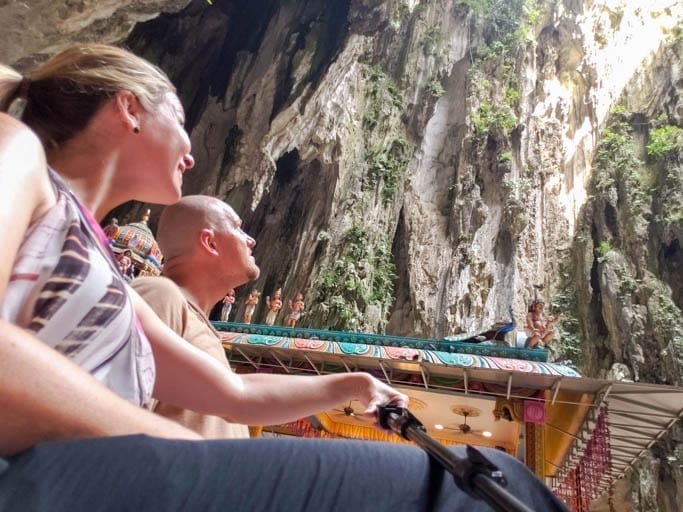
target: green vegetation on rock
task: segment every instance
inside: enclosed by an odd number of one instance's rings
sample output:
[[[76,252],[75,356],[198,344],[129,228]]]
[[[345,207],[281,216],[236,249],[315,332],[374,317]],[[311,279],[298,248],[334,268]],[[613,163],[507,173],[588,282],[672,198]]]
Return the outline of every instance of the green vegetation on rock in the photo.
[[[413,147],[406,139],[400,118],[402,111],[402,97],[400,91],[392,79],[378,65],[369,69],[366,109],[363,119],[363,137],[364,157],[366,169],[365,190],[373,189],[380,185],[382,200],[386,205],[391,202],[399,189],[412,153]]]
[[[460,0],[459,4],[467,6],[478,19],[479,23],[484,26],[487,43],[498,41],[508,45],[515,43],[525,37],[529,28],[538,22],[541,14],[540,3],[535,0]]]
[[[507,137],[510,133],[518,124],[518,119],[512,110],[508,105],[493,106],[487,102],[482,102],[472,117],[472,123],[476,137],[483,137],[490,134]]]
[[[438,27],[430,27],[423,35],[420,41],[420,45],[426,55],[437,55],[441,43],[443,38],[443,34]]]
[[[436,78],[431,78],[433,79],[429,80],[426,86],[426,89],[433,97],[438,98],[444,94],[445,90],[443,86],[440,81]]]
[[[656,220],[664,225],[664,229],[683,225],[683,129],[675,125],[668,124],[668,119],[666,115],[662,115],[653,122],[653,128],[650,132],[649,142],[646,147],[648,161],[654,169],[657,178],[656,182],[657,206]]]
[[[610,242],[606,240],[602,240],[599,244],[595,249],[595,253],[597,261],[601,263],[606,261],[608,254],[613,250]]]
[[[383,184],[382,193],[383,201],[388,202],[392,200],[403,177],[412,152],[412,148],[406,140],[402,138],[396,138],[386,147],[369,149],[366,154],[366,159],[368,166],[368,182],[370,186],[375,186],[382,181]]]
[[[576,281],[575,270],[571,255],[567,254],[560,258],[558,291],[551,300],[551,311],[558,311],[561,315],[558,327],[558,338],[553,344],[553,350],[555,354],[555,360],[563,362],[581,371],[585,360],[583,350],[583,343],[578,304],[578,292]]]
[[[656,161],[672,160],[678,156],[683,148],[683,129],[673,125],[665,125],[652,131],[650,135],[650,142],[647,146],[647,153],[650,158]]]
[[[616,207],[621,195],[629,220],[630,227],[642,236],[650,212],[651,188],[653,179],[648,170],[637,156],[637,152],[629,120],[630,114],[621,108],[617,108],[613,112],[608,124],[601,134],[601,139],[596,151],[593,169],[592,182],[592,192],[594,196],[602,199]]]
[[[319,274],[314,287],[316,291],[315,301],[323,316],[323,321],[329,328],[341,330],[357,330],[361,324],[366,307],[370,304],[378,304],[387,312],[393,303],[395,269],[388,239],[382,234],[374,237],[377,241],[373,247],[369,244],[373,238],[365,227],[355,222],[343,237],[342,254],[334,263],[323,268]]]
[[[367,130],[372,130],[376,128],[381,118],[390,115],[393,108],[401,109],[403,105],[400,91],[392,79],[382,70],[381,66],[377,65],[371,68],[368,77],[369,88],[367,93],[368,101],[363,119],[363,127]]]
[[[331,236],[329,232],[324,230],[322,230],[318,233],[317,240],[317,241],[321,243],[325,243],[329,241],[331,238]]]
[[[674,350],[679,370],[683,368],[683,314],[667,293],[656,293],[651,299],[649,305],[650,312],[656,333],[661,339],[669,341],[670,347]],[[679,383],[681,379],[681,375],[677,375]]]
[[[681,163],[681,129],[667,123],[666,116],[649,120],[640,113],[633,114],[621,105],[613,109],[601,136],[594,158],[587,206],[591,219],[590,228],[594,245],[594,258],[599,263],[597,280],[591,275],[590,280],[606,289],[594,288],[593,293],[600,292],[608,333],[602,334],[612,340],[625,340],[625,353],[605,345],[614,352],[614,359],[636,367],[644,381],[679,384],[683,352],[683,316],[679,306],[674,301],[676,282],[662,283],[669,271],[676,275],[675,267],[662,270],[661,250],[678,236],[683,216],[683,167]],[[630,318],[628,325],[617,325],[616,319]],[[644,138],[644,126],[650,126],[649,139]],[[632,347],[641,347],[640,353]]]
[[[471,107],[470,114],[471,127],[476,141],[482,141],[490,135],[498,139],[508,138],[519,122],[518,115],[522,96],[515,67],[515,54],[527,38],[529,29],[538,23],[541,14],[540,5],[536,0],[460,0],[460,4],[468,7],[473,14],[475,26],[483,37],[484,43],[473,49],[473,59],[469,74],[468,96]]]

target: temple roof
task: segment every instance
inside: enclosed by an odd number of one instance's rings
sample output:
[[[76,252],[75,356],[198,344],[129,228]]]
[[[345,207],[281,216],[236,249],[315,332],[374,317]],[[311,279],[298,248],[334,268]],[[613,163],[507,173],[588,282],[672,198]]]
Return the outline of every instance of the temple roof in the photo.
[[[343,346],[347,344],[361,345],[366,348],[349,347],[350,351],[364,350],[376,353],[379,347],[417,349],[428,354],[436,352],[444,354],[455,353],[461,355],[465,354],[542,362],[546,362],[548,358],[548,352],[543,349],[529,349],[510,346],[503,340],[487,339],[483,342],[470,342],[466,340],[474,340],[478,334],[484,334],[493,338],[498,332],[492,328],[480,332],[446,338],[439,340],[355,332],[335,331],[322,329],[300,328],[292,328],[275,325],[249,324],[230,322],[228,323],[217,323],[217,328],[235,333],[252,334],[282,338],[299,338],[335,342]],[[448,359],[448,355],[438,356],[430,356],[425,357],[444,361]]]
[[[520,433],[519,422],[538,423],[543,430],[544,458],[538,461],[544,467],[543,474],[561,495],[578,472],[599,466],[599,472],[584,483],[588,492],[594,500],[615,480],[624,477],[629,469],[647,449],[683,416],[683,388],[670,386],[611,381],[581,377],[573,368],[559,364],[466,353],[469,343],[459,343],[446,352],[436,350],[233,332],[220,332],[232,366],[238,371],[253,371],[311,375],[341,372],[366,371],[406,393],[411,397],[410,407],[424,424],[431,435],[445,444],[462,443],[504,447],[510,454]],[[360,403],[350,403],[317,415],[321,427],[340,436],[380,439],[387,435],[373,429],[372,420],[343,412],[346,407],[359,411]],[[455,406],[479,411],[470,421],[474,432],[465,435],[456,428],[462,421]],[[514,409],[516,404],[524,407],[512,413],[514,422],[497,422],[503,408]],[[232,324],[216,322],[218,330],[231,328]],[[595,453],[607,449],[609,453],[598,460]],[[473,434],[485,430],[492,435],[486,438]],[[444,425],[445,430],[433,430],[436,423]],[[252,326],[258,331],[265,326]],[[535,403],[541,410],[533,411]]]
[[[105,233],[111,241],[112,245],[112,249],[116,252],[121,252],[125,250],[130,250],[133,256],[134,264],[139,267],[155,274],[159,273],[161,264],[163,257],[153,234],[147,223],[149,219],[150,211],[148,209],[140,220],[123,226],[119,226],[117,220],[113,219],[104,229]]]

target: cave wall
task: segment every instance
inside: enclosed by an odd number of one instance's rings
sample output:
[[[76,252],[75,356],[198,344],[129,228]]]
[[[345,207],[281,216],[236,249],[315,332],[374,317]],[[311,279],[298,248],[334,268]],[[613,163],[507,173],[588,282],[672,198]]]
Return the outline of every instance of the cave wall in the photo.
[[[501,15],[469,8],[456,1],[406,2],[341,2],[331,11],[327,1],[271,2],[219,2],[211,8],[198,0],[176,15],[165,15],[137,27],[126,44],[159,64],[174,78],[186,107],[198,166],[187,178],[186,193],[211,193],[225,198],[244,216],[246,228],[260,241],[255,253],[264,270],[257,285],[267,293],[283,285],[287,296],[303,290],[310,308],[305,324],[435,337],[471,330],[510,315],[523,319],[527,302],[538,296],[555,303],[581,213],[589,193],[590,170],[601,127],[635,72],[648,65],[681,13],[665,12],[648,2],[611,3],[549,2],[538,7],[531,21],[525,2],[504,2]],[[296,165],[296,177],[282,181],[279,166]],[[325,208],[301,207],[303,202],[317,196]],[[392,261],[377,264],[389,247]],[[560,350],[555,357],[571,359],[572,351]],[[391,290],[380,284],[398,274]],[[578,314],[566,320],[579,323]]]
[[[588,199],[582,208],[573,246],[575,291],[582,325],[583,368],[586,373],[606,378],[656,383],[680,386],[683,379],[683,325],[681,297],[683,282],[682,256],[679,244],[683,217],[683,115],[681,59],[683,45],[680,38],[673,38],[653,55],[648,66],[638,71],[626,85],[617,106],[612,109],[602,130],[592,168]],[[635,511],[679,511],[682,492],[683,442],[680,421],[640,458],[621,484],[614,486],[610,499],[616,511],[631,505]],[[607,510],[607,496],[594,505],[594,510]]]
[[[471,3],[449,0],[380,2],[375,0],[215,2],[169,2],[163,9],[180,12],[159,14],[159,2],[96,4],[84,1],[48,9],[29,31],[28,13],[16,6],[0,6],[0,14],[15,22],[22,36],[0,56],[22,67],[75,39],[119,41],[166,69],[177,86],[186,110],[197,166],[186,178],[184,193],[206,193],[223,197],[235,207],[258,242],[255,252],[263,271],[257,286],[267,294],[280,285],[288,296],[302,290],[309,305],[304,324],[439,337],[475,329],[511,314],[522,319],[528,302],[537,296],[569,311],[561,296],[573,242],[589,192],[590,170],[601,127],[635,73],[651,65],[652,57],[680,17],[680,10],[662,9],[654,2],[526,2],[519,0]],[[582,337],[594,334],[576,327],[591,314],[578,310],[566,319]],[[135,221],[144,206],[127,206],[116,215]],[[555,357],[569,359],[578,351],[578,342],[569,350],[559,350]],[[675,278],[663,263],[660,274]],[[675,237],[669,242],[675,255]]]
[[[0,49],[0,61],[21,71],[28,70],[51,55],[70,44],[82,42],[121,43],[137,23],[157,17],[160,12],[176,12],[189,4],[190,0],[70,0],[66,2],[58,2],[51,0],[32,0],[28,2],[5,0],[0,2],[0,20],[2,24],[2,45]]]

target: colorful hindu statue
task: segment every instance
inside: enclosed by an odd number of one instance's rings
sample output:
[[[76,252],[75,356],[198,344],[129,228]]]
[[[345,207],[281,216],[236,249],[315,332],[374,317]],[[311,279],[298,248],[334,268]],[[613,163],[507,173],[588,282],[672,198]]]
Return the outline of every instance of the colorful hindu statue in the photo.
[[[245,306],[244,321],[245,323],[250,324],[257,304],[259,303],[260,292],[255,289],[252,289],[245,303],[246,307]]]
[[[266,316],[265,323],[268,325],[273,325],[279,312],[281,309],[283,304],[281,298],[281,289],[279,288],[274,292],[272,300],[268,295],[266,298],[266,305],[269,311]]]
[[[553,338],[555,334],[554,324],[559,320],[559,315],[547,317],[544,313],[544,302],[537,299],[530,304],[526,319],[525,330],[527,335],[527,339],[525,345],[526,348],[534,348],[538,346],[546,346]]]
[[[230,289],[227,294],[223,297],[222,301],[222,305],[220,315],[220,321],[227,322],[232,309],[232,307],[235,302],[235,293],[234,289]]]
[[[299,293],[296,296],[294,301],[290,300],[288,301],[289,313],[287,317],[287,326],[293,328],[301,317],[305,308],[305,305],[303,299],[303,295]]]

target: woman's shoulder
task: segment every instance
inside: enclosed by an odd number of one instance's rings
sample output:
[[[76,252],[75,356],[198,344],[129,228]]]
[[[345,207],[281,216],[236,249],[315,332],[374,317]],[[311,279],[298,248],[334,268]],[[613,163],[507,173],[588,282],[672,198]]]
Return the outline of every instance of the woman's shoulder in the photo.
[[[45,162],[45,154],[41,143],[37,135],[30,128],[20,121],[7,114],[0,112],[0,151],[7,152],[27,151],[31,152],[24,155],[29,160],[35,160]]]
[[[47,171],[47,163],[45,153],[41,142],[37,135],[30,128],[20,121],[6,114],[0,112],[0,168],[11,168],[16,179],[40,179],[49,182]]]
[[[4,113],[0,113],[0,185],[1,193],[10,195],[16,199],[20,198],[25,206],[27,200],[34,204],[34,213],[33,218],[40,215],[56,201],[47,171],[47,163],[43,147],[37,135],[22,122]],[[1,172],[7,170],[12,172]]]

